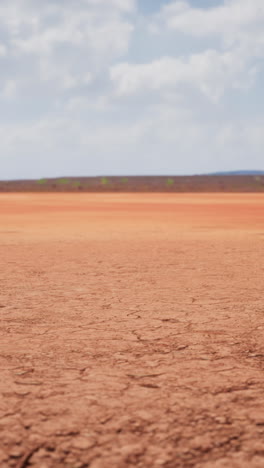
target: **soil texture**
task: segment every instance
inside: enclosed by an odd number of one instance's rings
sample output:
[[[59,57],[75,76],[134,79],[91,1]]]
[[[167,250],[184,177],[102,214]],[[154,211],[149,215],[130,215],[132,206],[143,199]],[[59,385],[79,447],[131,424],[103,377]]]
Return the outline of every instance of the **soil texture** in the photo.
[[[28,194],[9,193],[0,195],[0,449],[0,468],[133,468],[250,468],[263,468],[264,461],[264,194]]]

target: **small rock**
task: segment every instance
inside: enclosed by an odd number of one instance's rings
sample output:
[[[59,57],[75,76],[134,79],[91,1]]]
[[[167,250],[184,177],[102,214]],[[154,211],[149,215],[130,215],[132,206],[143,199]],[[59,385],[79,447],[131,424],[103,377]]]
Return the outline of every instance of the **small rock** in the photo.
[[[45,458],[47,455],[47,453],[46,449],[41,447],[41,448],[34,453],[32,458],[37,459]]]
[[[137,416],[147,421],[152,420],[153,418],[153,414],[145,410],[141,410],[137,412]]]
[[[262,453],[264,450],[264,441],[260,440],[254,440],[256,441],[251,441],[250,448],[250,450],[256,454],[258,453]]]
[[[158,466],[163,466],[167,463],[169,462],[169,457],[160,457],[155,460],[155,465]]]
[[[197,449],[205,451],[208,451],[211,447],[211,442],[210,438],[206,435],[201,435],[203,436],[196,436],[191,442],[191,446],[193,449]]]
[[[36,434],[33,433],[29,435],[28,440],[32,445],[36,445],[40,444],[42,440],[41,436],[40,436]]]
[[[141,453],[142,451],[142,446],[138,444],[129,444],[120,448],[119,451],[123,456],[127,456]]]
[[[264,412],[260,410],[253,410],[248,413],[249,418],[257,425],[263,425],[264,427]]]
[[[162,466],[166,464],[166,460],[160,459],[159,459],[155,461],[155,464],[158,466]]]
[[[8,459],[8,455],[4,451],[0,449],[0,462],[3,462],[7,460]]]
[[[22,456],[24,452],[22,447],[16,446],[17,447],[14,447],[9,451],[9,455],[13,458],[18,458]]]
[[[219,416],[215,418],[215,421],[220,424],[227,424],[227,418],[223,416]]]
[[[208,355],[200,355],[199,358],[201,360],[212,360],[212,356]]]
[[[72,443],[72,446],[77,449],[86,450],[90,448],[94,445],[94,441],[90,438],[88,437],[82,436],[74,439]]]
[[[89,468],[105,468],[106,464],[105,466],[105,461],[101,459],[96,459],[94,460],[93,460],[89,466]]]

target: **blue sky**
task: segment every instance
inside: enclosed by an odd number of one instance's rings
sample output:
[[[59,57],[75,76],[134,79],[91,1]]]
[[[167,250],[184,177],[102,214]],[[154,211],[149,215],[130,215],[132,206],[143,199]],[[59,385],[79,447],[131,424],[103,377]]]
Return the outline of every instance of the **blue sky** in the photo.
[[[0,7],[0,179],[95,175],[148,174],[189,174],[229,170],[264,169],[263,145],[264,141],[263,89],[264,27],[264,0],[63,0],[1,0]]]
[[[170,0],[145,0],[141,1],[139,0],[137,3],[137,8],[141,11],[147,14],[153,13],[159,11],[163,6],[167,4],[172,3]],[[219,5],[224,2],[220,0],[192,0],[188,2],[192,6],[196,8],[205,8]]]

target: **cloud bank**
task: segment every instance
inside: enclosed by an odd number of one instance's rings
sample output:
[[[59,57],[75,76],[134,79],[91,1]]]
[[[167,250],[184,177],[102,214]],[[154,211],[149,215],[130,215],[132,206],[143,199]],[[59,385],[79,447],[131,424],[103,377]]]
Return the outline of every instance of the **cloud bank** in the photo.
[[[255,168],[264,169],[262,150],[264,144],[262,93],[264,46],[264,5],[262,0],[224,0],[209,7],[199,6],[199,1],[170,0],[153,4],[150,10],[148,0],[45,0],[2,0],[0,6],[0,136],[1,140],[0,179],[67,175],[130,174],[188,174],[214,171]]]

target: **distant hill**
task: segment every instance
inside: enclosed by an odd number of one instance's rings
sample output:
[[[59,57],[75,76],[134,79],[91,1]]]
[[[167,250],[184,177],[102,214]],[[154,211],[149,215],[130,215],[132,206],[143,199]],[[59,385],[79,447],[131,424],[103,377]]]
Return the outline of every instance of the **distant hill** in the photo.
[[[229,176],[227,175],[234,176],[243,175],[241,176],[250,175],[264,175],[264,171],[258,170],[246,170],[242,171],[235,171],[219,172],[211,173],[207,175],[214,175],[221,176],[219,175],[225,176]]]
[[[264,171],[239,171],[235,172],[218,173],[209,175],[183,176],[174,176],[170,175],[164,176],[115,176],[93,177],[73,177],[45,178],[34,180],[0,181],[0,192],[180,192],[184,193],[191,192],[264,192]]]

